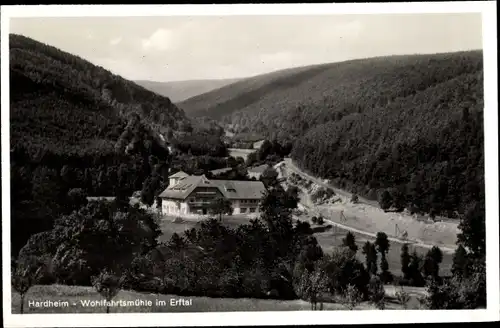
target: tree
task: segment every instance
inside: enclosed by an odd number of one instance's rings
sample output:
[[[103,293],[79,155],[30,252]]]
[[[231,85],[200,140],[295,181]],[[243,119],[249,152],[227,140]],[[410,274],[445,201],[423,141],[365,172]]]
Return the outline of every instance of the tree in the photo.
[[[176,233],[174,233],[171,238],[167,246],[174,250],[180,251],[186,244],[185,240],[178,234]]]
[[[83,206],[85,206],[88,202],[87,198],[87,194],[83,189],[79,188],[74,188],[70,190],[69,190],[68,194],[69,206],[72,210],[74,209],[78,209]]]
[[[342,304],[350,310],[352,310],[361,302],[362,298],[362,297],[357,288],[353,285],[349,284],[345,289],[344,294],[343,292]]]
[[[462,245],[458,245],[458,246],[454,253],[453,258],[453,262],[452,266],[451,271],[454,276],[467,276],[468,259],[467,255],[468,255],[466,250],[465,249]]]
[[[115,274],[111,271],[107,270],[104,270],[92,279],[92,284],[96,290],[106,301],[106,313],[110,313],[110,308],[109,304],[113,298],[117,295],[121,288],[122,279]]]
[[[328,279],[326,274],[317,264],[316,267],[312,272],[305,270],[303,271],[298,284],[296,288],[296,293],[306,300],[310,302],[312,311],[317,310],[318,297],[323,293],[328,290]]]
[[[375,245],[367,241],[363,246],[362,252],[365,256],[365,260],[366,270],[372,275],[376,275],[377,271],[377,254],[376,250]]]
[[[359,198],[357,194],[352,194],[351,201],[352,203],[357,204],[359,202]]]
[[[403,274],[403,276],[405,280],[409,279],[409,266],[411,259],[409,252],[409,248],[407,243],[404,243],[401,249],[401,257],[400,255],[401,261],[401,270]]]
[[[61,283],[86,285],[91,283],[91,277],[106,269],[118,272],[129,265],[135,256],[149,251],[157,246],[157,239],[161,232],[159,227],[158,220],[155,216],[136,206],[129,207],[126,212],[112,204],[105,201],[91,202],[80,210],[58,218],[51,233],[55,237],[50,239],[58,241],[56,248],[52,254],[56,275]]]
[[[425,278],[431,277],[435,280],[438,276],[438,273],[439,269],[438,265],[432,257],[429,250],[426,255],[425,254],[422,270],[423,268],[423,274]]]
[[[386,303],[384,286],[380,278],[376,276],[372,276],[370,280],[368,289],[369,291],[369,298],[370,300],[377,308],[382,310],[385,309],[385,305]]]
[[[329,286],[330,292],[338,294],[343,294],[346,287],[350,284],[356,287],[358,292],[365,298],[368,294],[367,286],[371,277],[363,265],[349,249],[344,248],[334,249],[331,255],[325,254],[320,260],[321,266],[325,271],[329,280]]]
[[[23,314],[24,312],[24,305],[25,297],[30,288],[36,283],[41,275],[43,268],[37,258],[33,256],[29,256],[21,260],[14,262],[14,266],[12,269],[11,285],[14,290],[19,293],[20,297],[20,313]]]
[[[376,239],[375,244],[377,247],[377,251],[384,257],[387,253],[389,249],[390,245],[387,235],[383,232],[378,232],[376,236]]]
[[[324,218],[321,216],[320,215],[317,219],[317,224],[319,225],[323,225],[324,223]]]
[[[381,260],[380,264],[381,272],[381,276],[384,282],[388,282],[391,280],[392,276],[388,270],[388,262],[386,258],[386,255],[389,249],[390,245],[387,235],[383,232],[378,232],[376,236],[376,240],[375,243],[377,247],[377,249],[381,255]]]
[[[395,207],[396,211],[400,212],[403,211],[406,206],[406,198],[405,191],[401,188],[393,188],[391,192],[392,204],[393,207]]]
[[[161,188],[161,179],[159,175],[155,175],[150,177],[149,177],[144,181],[142,190],[141,191],[141,202],[149,206],[153,205],[155,198],[155,197]]]
[[[405,311],[408,307],[408,303],[410,299],[410,297],[408,293],[401,287],[399,291],[396,292],[395,296],[398,301],[402,306]]]
[[[389,191],[388,190],[384,190],[380,196],[379,199],[379,204],[381,208],[385,211],[387,211],[392,205],[393,200],[391,195]]]
[[[485,212],[484,201],[482,202],[475,202],[467,207],[465,214],[462,216],[458,228],[462,231],[458,235],[458,243],[464,246],[469,251],[471,256],[475,258],[480,258],[485,256],[485,231],[486,227],[485,220]]]
[[[272,186],[278,183],[278,172],[272,167],[268,167],[262,174],[260,177],[260,179],[264,184],[267,187]]]
[[[425,282],[421,274],[422,258],[416,251],[413,251],[412,255],[411,253],[411,258],[410,263],[408,267],[409,276],[411,285],[419,287],[424,286]]]
[[[436,246],[435,246],[430,250],[428,251],[425,257],[424,262],[423,268],[424,270],[424,274],[426,277],[430,276],[437,280],[438,280],[439,276],[439,266],[442,261],[443,257],[442,251]]]
[[[355,253],[357,252],[358,248],[357,244],[356,246],[355,236],[349,231],[349,233],[348,231],[345,238],[343,238],[342,242],[343,246],[348,248]]]
[[[219,221],[221,221],[223,215],[231,215],[233,211],[233,209],[230,201],[225,198],[221,197],[218,197],[211,203],[209,208],[208,209],[208,210],[210,214],[219,216]]]

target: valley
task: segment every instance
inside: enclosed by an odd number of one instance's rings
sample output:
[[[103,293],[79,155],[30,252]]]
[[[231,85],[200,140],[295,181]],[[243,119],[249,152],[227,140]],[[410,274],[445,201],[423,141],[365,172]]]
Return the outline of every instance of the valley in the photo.
[[[74,55],[20,35],[10,35],[12,232],[13,308],[20,312],[27,300],[60,297],[75,301],[80,297],[130,299],[134,297],[154,298],[191,297],[197,305],[188,311],[306,310],[322,295],[326,310],[343,310],[353,298],[359,309],[442,308],[475,308],[485,306],[485,239],[482,51],[380,57],[300,67],[234,80],[185,81],[168,85],[144,81],[132,82]],[[77,312],[104,312],[106,308],[76,308]],[[98,288],[104,283],[112,285],[113,297]],[[407,289],[408,305],[402,299],[401,286]],[[165,309],[140,308],[138,312],[161,311]],[[23,308],[26,313],[40,310]]]

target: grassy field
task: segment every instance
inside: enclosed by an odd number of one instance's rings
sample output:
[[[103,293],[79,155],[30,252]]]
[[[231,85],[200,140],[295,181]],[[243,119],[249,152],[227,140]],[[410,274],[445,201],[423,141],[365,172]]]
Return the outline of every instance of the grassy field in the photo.
[[[342,240],[348,232],[340,228],[333,228],[326,231],[314,234],[318,241],[318,242],[326,253],[331,253],[335,247],[342,245]],[[402,243],[390,242],[390,247],[387,255],[387,259],[389,264],[389,269],[393,274],[402,275],[401,268],[400,254],[402,245]],[[364,243],[367,241],[374,242],[374,238],[367,238],[367,236],[356,233],[354,233],[358,247],[358,251],[357,256],[360,261],[364,263],[365,258],[361,251]],[[440,275],[449,275],[452,264],[452,254],[443,253],[443,261],[440,266]],[[418,254],[425,255],[428,250],[421,247],[411,246],[409,246],[410,253],[416,250]]]
[[[174,217],[164,216],[160,223],[160,227],[163,234],[159,238],[159,242],[165,242],[170,240],[171,236],[175,233],[182,235],[185,231],[195,227],[199,227],[201,223],[201,219],[184,219],[180,222],[174,222]],[[222,223],[226,226],[232,228],[236,228],[240,225],[249,221],[249,218],[239,215],[232,216],[223,216]]]
[[[347,230],[333,227],[323,232],[317,232],[314,234],[325,253],[331,253],[334,248],[342,245],[342,239],[347,234]],[[199,225],[199,221],[192,219],[186,219],[179,223],[174,223],[171,217],[167,217],[161,221],[161,229],[164,235],[160,236],[160,241],[169,241],[174,232],[182,235],[185,230],[190,229]],[[387,259],[389,263],[389,268],[394,274],[401,275],[401,270],[400,253],[402,244],[391,241]],[[241,224],[248,222],[248,218],[233,216],[225,216],[222,221],[227,227],[236,228]],[[452,254],[443,253],[443,262],[440,266],[440,274],[445,275],[450,274],[452,262]],[[359,249],[357,255],[360,261],[364,262],[364,256],[361,251],[363,244],[367,241],[374,242],[374,239],[354,232]],[[428,250],[423,248],[410,245],[410,253],[415,249],[419,254],[424,255]],[[309,215],[302,215],[297,219],[310,222],[312,227],[320,227],[311,223]]]
[[[243,298],[239,299],[201,297],[181,297],[174,295],[167,295],[144,293],[123,290],[115,297],[114,301],[134,302],[143,303],[136,306],[116,306],[110,308],[110,313],[145,312],[220,312],[243,311],[295,311],[310,310],[310,304],[301,300],[287,301]],[[94,306],[84,305],[84,302],[104,300],[92,287],[56,285],[33,286],[25,297],[24,313],[106,313],[106,307],[99,304]],[[30,302],[43,302],[48,300],[55,302],[67,302],[68,306],[58,307],[41,307],[29,306]],[[20,313],[20,296],[16,293],[12,293],[12,314]],[[347,310],[342,304],[329,302],[324,304],[323,310]],[[387,309],[401,309],[401,305],[392,297],[389,289]],[[410,289],[409,293],[411,298],[408,305],[410,309],[419,309],[419,304],[417,299]],[[192,300],[190,306],[172,306],[170,301],[182,299],[187,300]],[[363,303],[357,306],[356,310],[369,310],[375,308],[369,303]],[[166,305],[160,305],[160,301],[165,302]],[[151,302],[151,305],[147,304],[147,300]]]
[[[248,149],[234,148],[230,148],[228,149],[229,153],[229,156],[231,156],[235,158],[240,157],[242,157],[246,162],[246,160],[249,155],[250,154],[256,151],[255,149]]]

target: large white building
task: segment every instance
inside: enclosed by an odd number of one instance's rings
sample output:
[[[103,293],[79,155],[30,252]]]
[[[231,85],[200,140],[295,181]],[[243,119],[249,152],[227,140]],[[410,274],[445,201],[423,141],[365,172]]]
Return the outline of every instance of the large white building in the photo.
[[[216,198],[224,198],[230,201],[233,210],[233,214],[243,214],[252,216],[258,214],[260,202],[265,191],[265,187],[261,181],[208,180],[204,175],[198,176],[191,176],[181,171],[169,177],[170,185],[159,196],[162,200],[161,210],[162,214],[180,216],[196,216],[209,214],[208,209]]]

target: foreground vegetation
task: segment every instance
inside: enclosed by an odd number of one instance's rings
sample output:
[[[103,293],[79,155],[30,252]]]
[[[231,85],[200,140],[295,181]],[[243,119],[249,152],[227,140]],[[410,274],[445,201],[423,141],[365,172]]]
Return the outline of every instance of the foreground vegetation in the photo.
[[[28,290],[36,283],[92,286],[108,301],[115,299],[121,289],[184,296],[204,296],[220,298],[266,298],[286,300],[301,299],[308,301],[313,309],[320,309],[327,299],[352,310],[363,302],[368,302],[380,310],[386,308],[389,302],[383,284],[395,283],[395,278],[388,265],[387,254],[391,246],[386,235],[380,232],[374,242],[366,241],[360,248],[353,234],[348,233],[342,240],[342,245],[325,254],[314,236],[314,231],[308,223],[292,220],[292,210],[297,207],[298,197],[295,187],[284,191],[277,181],[268,183],[268,190],[263,199],[260,218],[232,228],[215,219],[209,219],[181,234],[174,233],[167,243],[157,243],[161,233],[159,223],[153,215],[126,202],[92,202],[57,220],[54,230],[33,236],[21,251],[18,260],[13,263],[13,287],[25,301]],[[441,251],[436,246],[423,257],[415,252],[411,253],[405,244],[401,249],[401,270],[404,275],[396,280],[399,285],[427,286],[428,296],[420,299],[421,305],[430,308],[476,308],[485,306],[485,291],[484,250],[475,231],[468,230],[467,225],[477,212],[472,212],[463,221],[460,241],[469,251],[460,245],[453,259],[452,277],[442,277],[439,267],[443,259]],[[401,305],[407,306],[408,300],[403,291],[397,298],[406,299]],[[364,262],[357,259],[358,251],[363,254]]]

